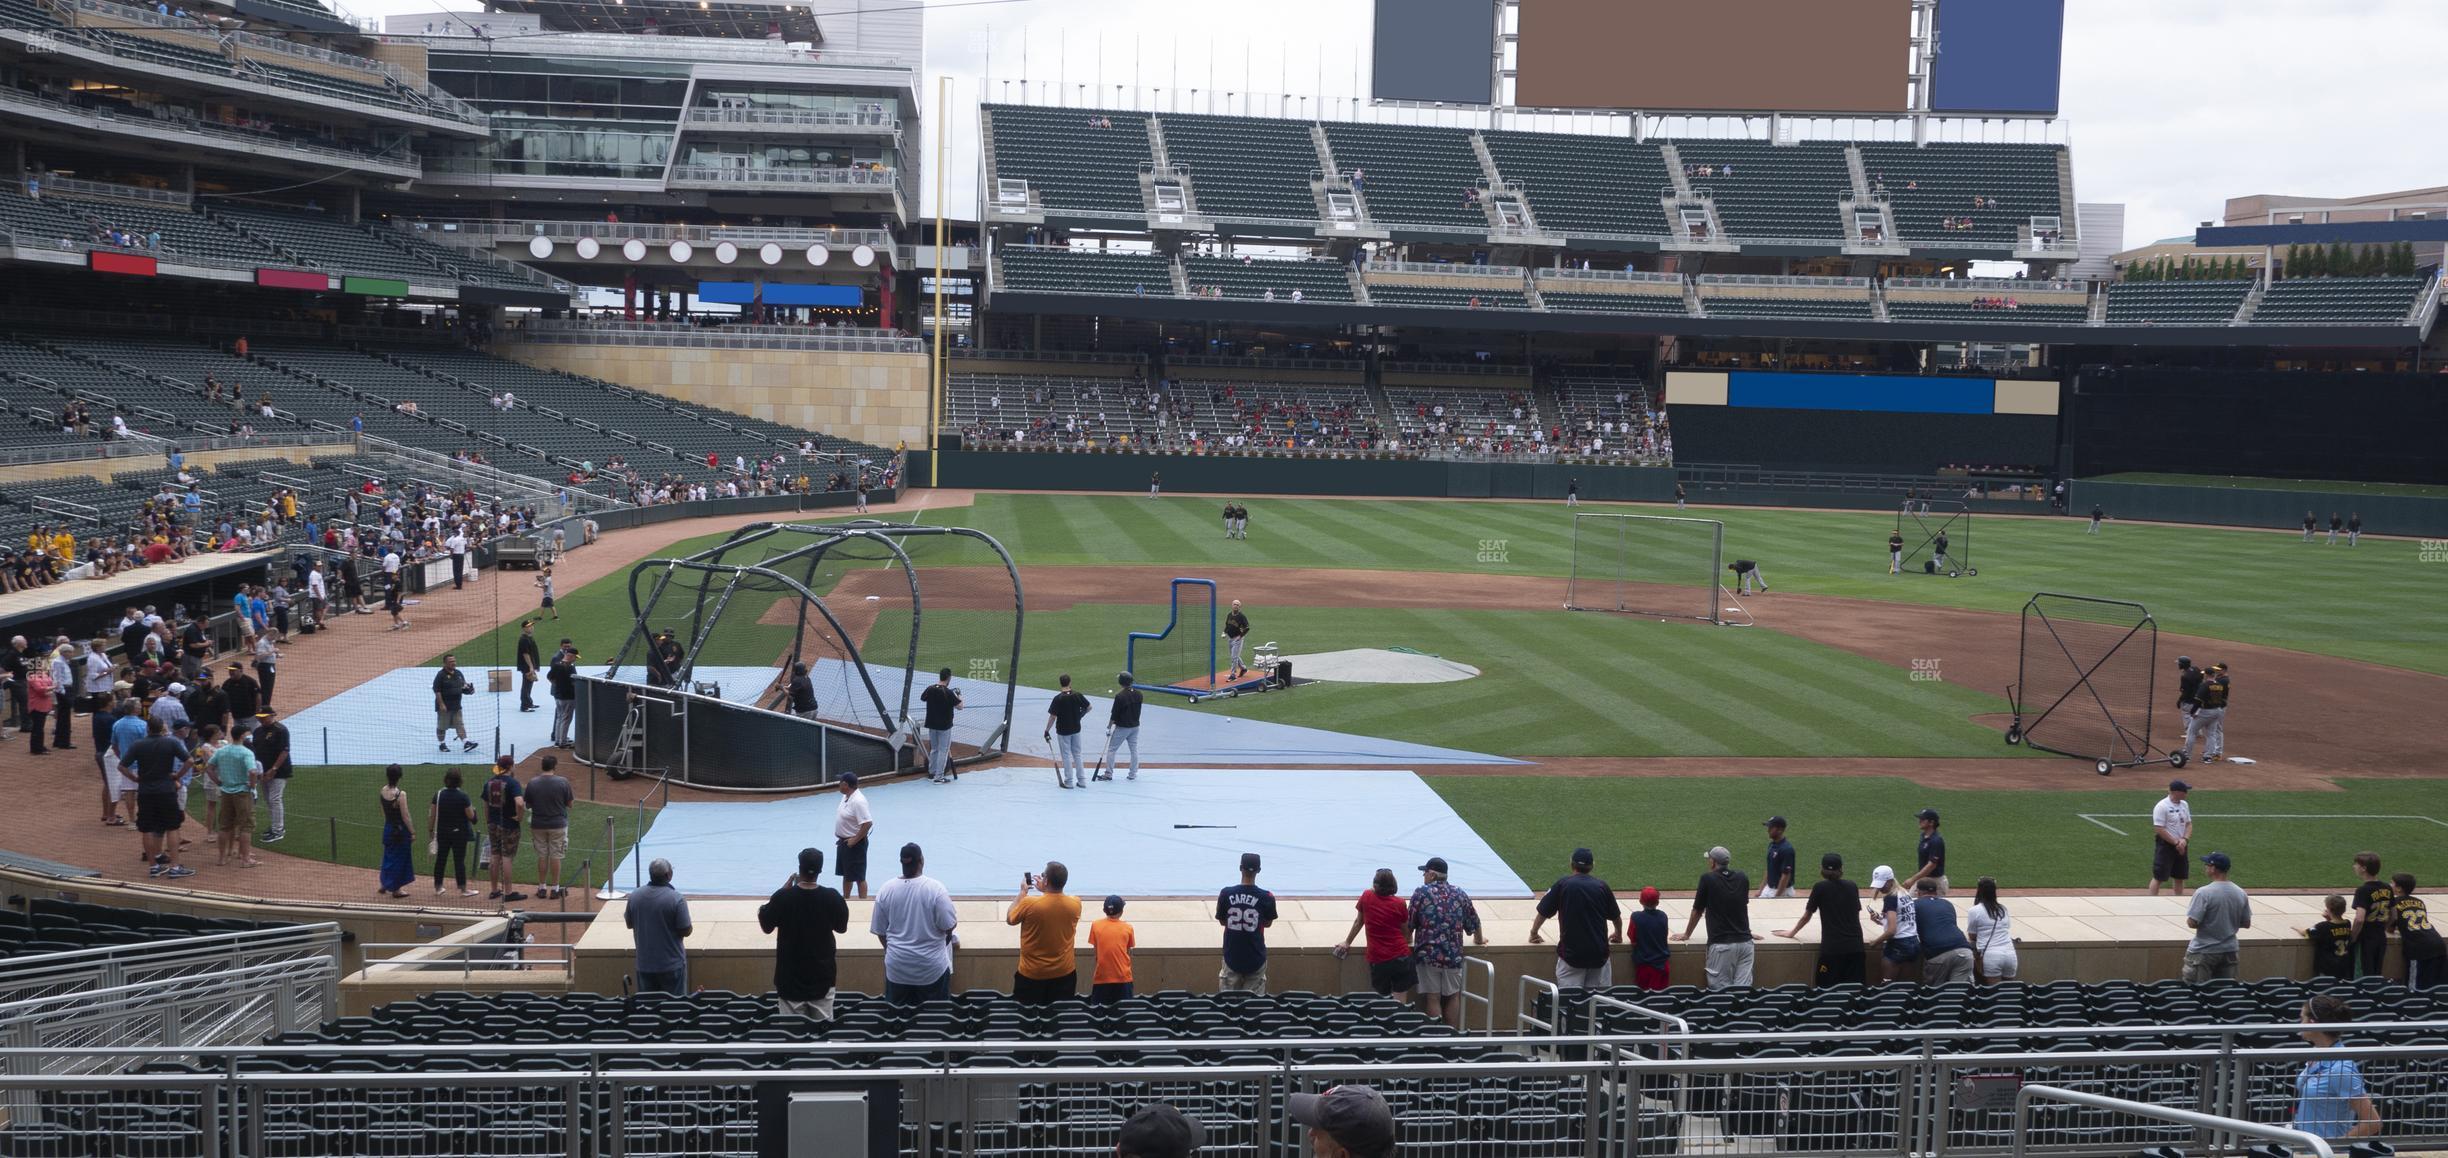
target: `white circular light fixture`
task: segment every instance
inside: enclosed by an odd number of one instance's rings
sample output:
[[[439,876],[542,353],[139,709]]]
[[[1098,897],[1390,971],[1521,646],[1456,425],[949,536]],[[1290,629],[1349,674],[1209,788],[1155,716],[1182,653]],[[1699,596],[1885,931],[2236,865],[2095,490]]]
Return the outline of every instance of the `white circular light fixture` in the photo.
[[[694,253],[693,247],[687,241],[674,241],[669,246],[667,252],[671,260],[677,263],[686,263],[691,259]]]
[[[539,236],[531,238],[527,248],[532,257],[542,259],[550,257],[554,249],[553,242],[548,238]]]
[[[763,263],[768,266],[778,265],[783,259],[784,252],[781,246],[775,243],[769,242],[760,247],[759,256]]]
[[[601,246],[597,239],[590,237],[583,237],[575,243],[576,254],[582,259],[591,260],[596,258],[601,252]]]
[[[822,267],[829,261],[830,252],[827,247],[821,244],[809,246],[806,252],[805,259],[810,266]]]
[[[645,243],[641,240],[632,238],[626,241],[622,247],[622,254],[625,259],[633,263],[642,261],[646,253]]]
[[[861,244],[853,248],[852,255],[855,264],[861,267],[867,267],[873,265],[876,259],[876,251],[871,245]]]
[[[714,259],[726,265],[739,260],[739,247],[727,241],[718,243],[714,247]]]

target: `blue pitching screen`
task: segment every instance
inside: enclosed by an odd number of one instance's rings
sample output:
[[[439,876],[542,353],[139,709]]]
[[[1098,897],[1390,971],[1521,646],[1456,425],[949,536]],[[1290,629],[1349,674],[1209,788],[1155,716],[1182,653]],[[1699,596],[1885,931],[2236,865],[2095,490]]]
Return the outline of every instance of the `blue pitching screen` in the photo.
[[[2059,107],[2065,0],[1939,0],[1936,16],[1937,55],[1933,70],[1931,106],[1934,111],[2055,114]]]

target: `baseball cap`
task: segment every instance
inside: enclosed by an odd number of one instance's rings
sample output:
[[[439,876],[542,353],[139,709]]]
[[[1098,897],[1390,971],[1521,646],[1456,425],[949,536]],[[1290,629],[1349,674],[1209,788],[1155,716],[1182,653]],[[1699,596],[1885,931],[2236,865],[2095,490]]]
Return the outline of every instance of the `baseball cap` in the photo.
[[[1843,858],[1841,854],[1833,851],[1822,854],[1822,868],[1841,869],[1843,865]]]
[[[1262,860],[1259,854],[1252,852],[1244,852],[1239,859],[1239,870],[1246,873],[1256,873],[1261,871]]]
[[[2173,792],[2190,791],[2190,784],[2181,779],[2171,780],[2168,786],[2169,791]]]
[[[1106,896],[1103,902],[1102,907],[1103,911],[1110,915],[1120,913],[1125,908],[1125,901],[1119,894]]]
[[[1361,1085],[1340,1085],[1317,1095],[1298,1094],[1290,1096],[1288,1110],[1293,1121],[1331,1136],[1344,1149],[1363,1156],[1390,1152],[1396,1144],[1395,1128],[1389,1106],[1375,1089]]]
[[[2232,863],[2230,857],[2224,851],[2214,851],[2201,857],[2201,863],[2208,867],[2223,871],[2229,870]]]
[[[856,772],[843,772],[838,779],[838,784],[854,788],[859,784],[860,780]]]
[[[188,690],[187,685],[182,682],[177,682],[173,681],[166,689],[171,695],[182,695]]]
[[[1778,828],[1787,827],[1787,821],[1782,815],[1773,816],[1763,822],[1763,827],[1772,828]]]
[[[2190,668],[2193,662],[2189,656],[2179,656],[2176,660],[2176,665],[2180,668]]]
[[[1200,1129],[1195,1120],[1187,1118],[1169,1104],[1156,1103],[1144,1106],[1121,1126],[1117,1139],[1117,1153],[1132,1158],[1185,1158],[1195,1152],[1200,1144]]]
[[[1933,808],[1925,808],[1916,813],[1916,819],[1934,822],[1939,822],[1940,818],[1939,812]]]
[[[1639,895],[1639,902],[1644,905],[1654,905],[1658,903],[1660,896],[1659,890],[1652,886],[1644,886]]]
[[[1571,864],[1578,868],[1586,868],[1594,865],[1594,854],[1590,849],[1583,847],[1574,849],[1571,855]]]
[[[905,865],[921,860],[923,856],[923,852],[920,846],[914,841],[903,845],[899,851],[899,860]]]
[[[1712,863],[1721,864],[1730,864],[1731,856],[1730,851],[1722,846],[1713,846],[1704,854]]]
[[[800,875],[812,877],[821,874],[824,862],[824,855],[822,851],[812,846],[801,850],[798,855],[798,867]]]
[[[2228,670],[2228,665],[2223,662],[2218,662],[2211,665],[2210,670],[2222,672]]]
[[[1449,871],[1447,863],[1444,858],[1432,856],[1419,866],[1419,871],[1431,871],[1443,874]]]
[[[1876,888],[1883,887],[1893,882],[1896,878],[1893,868],[1884,864],[1874,867],[1871,877],[1871,887]]]

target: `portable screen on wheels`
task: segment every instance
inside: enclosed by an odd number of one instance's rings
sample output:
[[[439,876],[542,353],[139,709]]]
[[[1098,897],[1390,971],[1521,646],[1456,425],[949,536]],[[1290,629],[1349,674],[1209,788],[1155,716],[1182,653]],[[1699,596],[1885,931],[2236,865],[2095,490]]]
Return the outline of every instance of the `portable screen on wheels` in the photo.
[[[1723,523],[1712,520],[1621,514],[1574,514],[1573,519],[1572,565],[1566,599],[1568,609],[1611,611],[1722,622],[1718,593],[1723,577]]]
[[[2018,681],[2012,693],[2016,719],[2006,738],[2040,749],[2090,759],[2103,771],[2150,762],[2156,647],[2156,622],[2142,604],[2040,592],[2029,599],[2022,614]]]
[[[1955,577],[1978,575],[1972,560],[1973,516],[1966,502],[1955,500],[1920,500],[1907,502],[1899,509],[1896,528],[1903,544],[1901,564],[1904,573],[1934,574]]]
[[[1126,638],[1124,665],[1143,692],[1196,696],[1215,691],[1219,626],[1216,583],[1209,579],[1177,578],[1169,583],[1165,622],[1155,630],[1130,632]]]

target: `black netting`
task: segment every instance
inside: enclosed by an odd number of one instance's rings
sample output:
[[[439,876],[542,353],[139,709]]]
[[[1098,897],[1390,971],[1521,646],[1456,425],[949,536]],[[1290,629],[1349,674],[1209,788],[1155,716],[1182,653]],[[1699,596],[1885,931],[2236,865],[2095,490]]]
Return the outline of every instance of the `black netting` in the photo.
[[[1577,610],[1602,610],[1719,621],[1718,587],[1730,577],[1720,569],[1729,561],[1722,558],[1723,524],[1715,521],[1672,517],[1604,514],[1574,514],[1572,562],[1565,605]]]
[[[680,689],[726,701],[787,712],[792,665],[806,664],[816,693],[819,719],[873,734],[890,734],[895,716],[880,684],[862,676],[859,626],[852,617],[835,618],[798,573],[750,566],[656,562],[642,565],[632,576],[642,611],[637,630],[619,658],[612,678]]]
[[[1899,510],[1896,529],[1903,541],[1902,567],[1906,573],[1930,573],[1952,576],[1972,573],[1973,516],[1967,504],[1962,501],[1932,500],[1906,504]]]
[[[2124,765],[2150,760],[2153,683],[2156,671],[2156,623],[2144,606],[2136,603],[2041,593],[2029,600],[2022,615],[2019,676],[2014,699],[2021,735],[2027,744],[2051,751]]]
[[[1216,690],[1220,621],[1215,584],[1206,580],[1174,580],[1169,586],[1167,619],[1128,634],[1124,660],[1136,683],[1146,691],[1203,694]]]

